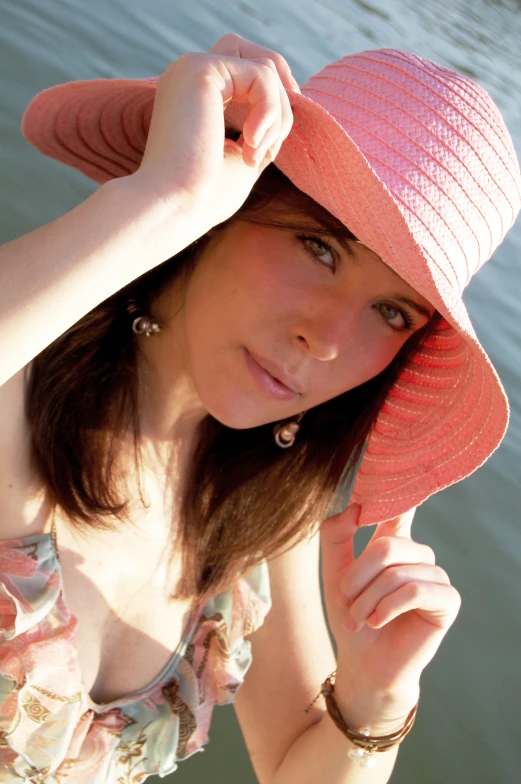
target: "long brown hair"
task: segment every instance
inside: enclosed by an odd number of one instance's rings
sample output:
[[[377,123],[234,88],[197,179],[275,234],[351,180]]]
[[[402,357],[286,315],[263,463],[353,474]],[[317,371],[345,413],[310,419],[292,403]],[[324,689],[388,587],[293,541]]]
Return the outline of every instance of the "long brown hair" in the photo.
[[[245,569],[308,536],[326,515],[338,491],[351,478],[385,397],[400,371],[422,339],[425,329],[414,334],[387,368],[375,378],[305,413],[295,446],[284,451],[274,444],[272,424],[245,430],[232,430],[207,415],[198,430],[196,452],[184,490],[180,520],[172,545],[181,560],[181,578],[175,596],[200,601],[230,585]],[[146,313],[163,289],[179,275],[188,275],[205,243],[204,239],[147,273],[97,306],[44,350],[32,361],[26,387],[26,411],[31,433],[33,467],[42,480],[53,505],[60,507],[72,522],[78,525],[110,525],[117,519],[124,523],[129,502],[115,482],[115,469],[123,435],[133,435],[136,465],[139,470],[139,399],[137,377],[137,344],[131,329],[130,303],[138,303]],[[262,174],[243,207],[232,219],[309,231],[310,220],[341,242],[354,237],[344,225],[292,184],[273,164]]]

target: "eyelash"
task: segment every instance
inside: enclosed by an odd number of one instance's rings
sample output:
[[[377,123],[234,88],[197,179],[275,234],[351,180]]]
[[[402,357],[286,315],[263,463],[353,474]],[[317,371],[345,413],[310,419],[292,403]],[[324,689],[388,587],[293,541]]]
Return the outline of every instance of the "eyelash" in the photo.
[[[330,270],[332,274],[335,274],[338,266],[338,255],[331,245],[320,237],[315,235],[301,235],[297,237],[302,243],[306,251],[313,260],[326,267]],[[381,303],[381,306],[375,306],[376,310],[381,314],[382,318],[393,331],[398,332],[413,332],[415,324],[411,316],[407,311],[400,308],[393,304]],[[402,317],[404,324],[400,327],[394,327],[389,320],[385,318],[379,308],[383,306],[390,308],[397,311]],[[332,257],[334,261],[334,266],[331,266],[322,261],[320,257],[311,251],[308,244],[309,242],[313,242],[323,247]]]
[[[397,332],[413,332],[415,329],[415,323],[410,315],[407,311],[400,308],[395,305],[390,305],[386,303],[383,303],[379,306],[375,306],[378,308],[384,306],[392,309],[397,311],[401,316],[404,322],[403,326],[399,327],[395,327],[391,324],[389,320],[382,315],[383,320],[388,324],[390,328]]]
[[[330,244],[318,236],[314,235],[301,235],[297,237],[302,243],[305,249],[312,259],[319,262],[322,266],[326,266],[333,274],[336,272],[338,264],[338,256],[336,252]],[[326,251],[330,253],[334,261],[334,266],[331,266],[322,261],[320,257],[311,251],[307,243],[309,242],[313,242],[323,247]]]

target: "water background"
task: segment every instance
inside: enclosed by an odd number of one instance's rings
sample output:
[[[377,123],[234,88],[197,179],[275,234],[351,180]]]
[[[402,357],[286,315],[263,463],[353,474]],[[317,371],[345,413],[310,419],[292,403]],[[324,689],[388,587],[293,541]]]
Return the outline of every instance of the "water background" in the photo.
[[[292,0],[190,0],[88,0],[0,0],[0,241],[7,241],[60,215],[86,197],[95,186],[78,173],[40,156],[23,141],[19,129],[22,111],[37,91],[60,82],[101,77],[141,77],[160,73],[182,51],[206,50],[225,32],[233,31],[284,53],[300,83],[326,63],[346,53],[385,46],[411,50],[473,77],[489,90],[503,112],[521,156],[521,5],[519,0]],[[431,545],[464,599],[459,618],[423,678],[421,703],[415,727],[401,749],[391,784],[519,784],[521,780],[521,609],[521,225],[519,221],[492,261],[469,286],[464,297],[479,335],[501,377],[511,401],[512,416],[508,434],[500,449],[478,473],[426,502],[416,514],[414,537]],[[215,714],[209,747],[181,765],[172,779],[177,784],[252,784],[255,779],[231,708],[218,708]]]

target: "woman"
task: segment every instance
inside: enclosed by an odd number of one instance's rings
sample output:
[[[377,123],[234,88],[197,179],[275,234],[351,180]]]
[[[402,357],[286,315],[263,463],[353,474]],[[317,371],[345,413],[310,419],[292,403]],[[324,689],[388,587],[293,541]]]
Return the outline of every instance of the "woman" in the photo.
[[[24,132],[32,144],[103,183],[96,193],[62,218],[2,248],[3,388],[2,628],[2,781],[140,781],[154,772],[166,775],[205,742],[213,704],[233,700],[259,781],[386,782],[399,745],[413,724],[421,675],[457,614],[460,598],[429,548],[411,539],[413,508],[432,493],[472,472],[497,448],[506,427],[508,407],[500,384],[472,329],[459,294],[473,272],[489,257],[518,213],[521,180],[510,138],[491,99],[472,82],[412,55],[385,50],[346,57],[309,80],[302,96],[282,56],[230,34],[208,53],[181,56],[157,81],[79,83],[52,89],[35,99],[24,118]],[[350,508],[322,522],[364,452]],[[363,554],[355,560],[352,541],[359,524],[380,523]],[[328,621],[338,648],[333,656],[321,603],[318,575],[319,534]],[[326,705],[313,699],[322,681]]]

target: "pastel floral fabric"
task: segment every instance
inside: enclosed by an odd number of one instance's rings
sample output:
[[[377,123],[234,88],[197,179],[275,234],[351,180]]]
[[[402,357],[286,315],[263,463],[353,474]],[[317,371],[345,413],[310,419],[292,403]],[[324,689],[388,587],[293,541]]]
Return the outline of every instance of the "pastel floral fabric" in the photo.
[[[145,689],[106,705],[96,705],[84,689],[77,655],[76,622],[64,602],[60,567],[51,535],[43,534],[0,544],[0,781],[57,784],[138,784],[154,773],[162,777],[176,770],[178,762],[197,752],[206,744],[213,706],[231,702],[251,663],[251,643],[243,638],[261,625],[271,605],[268,568],[264,561],[230,589],[209,601],[197,615],[162,673]]]

